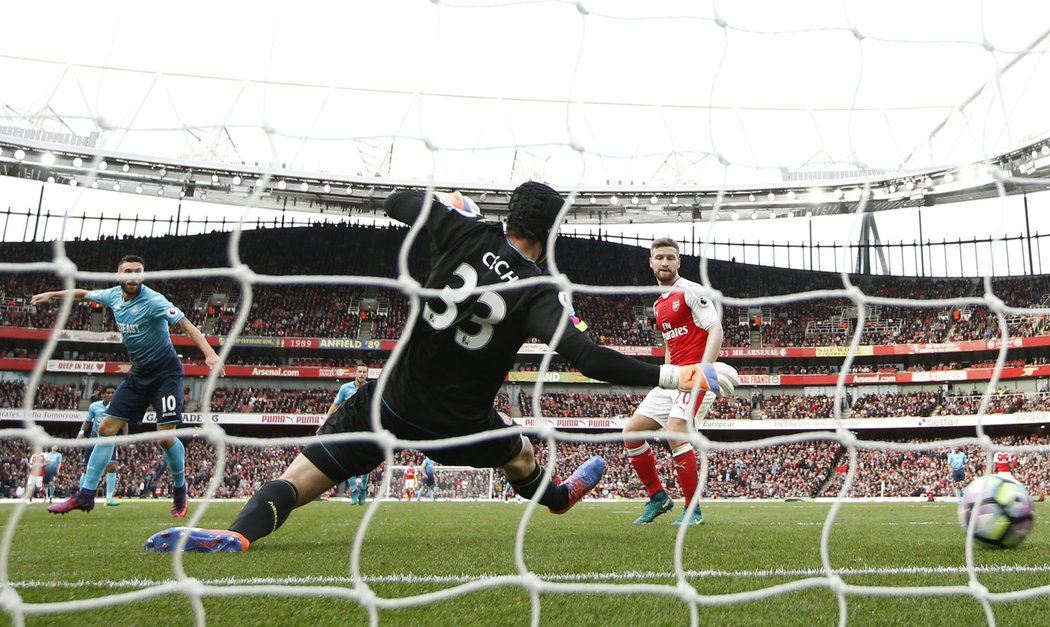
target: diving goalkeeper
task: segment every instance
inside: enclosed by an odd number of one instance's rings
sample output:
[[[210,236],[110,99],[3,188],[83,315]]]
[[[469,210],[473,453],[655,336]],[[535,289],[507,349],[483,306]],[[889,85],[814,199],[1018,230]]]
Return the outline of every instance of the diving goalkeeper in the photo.
[[[420,224],[430,237],[431,271],[425,287],[440,292],[440,296],[426,296],[401,358],[392,365],[380,402],[379,423],[399,439],[435,441],[435,445],[418,449],[440,464],[501,468],[518,495],[536,500],[555,514],[565,513],[599,483],[606,466],[600,455],[587,460],[565,481],[539,490],[544,470],[536,461],[531,444],[494,410],[493,403],[523,341],[532,336],[551,344],[560,319],[571,315],[568,299],[551,281],[498,291],[473,291],[480,286],[512,285],[526,278],[541,277],[548,235],[565,200],[549,186],[529,181],[515,189],[509,202],[506,234],[499,222],[485,222],[473,201],[458,194],[436,193],[431,200],[421,191],[396,191],[385,200],[387,215],[407,225]],[[186,535],[186,551],[238,552],[279,529],[294,509],[308,503],[345,479],[370,472],[384,460],[384,450],[371,442],[333,442],[322,440],[305,447],[279,478],[262,486],[226,530],[175,528],[156,533],[146,541],[145,549],[165,552],[174,550],[180,537]],[[555,349],[586,376],[616,384],[710,391],[730,395],[739,381],[734,368],[722,363],[683,366],[647,364],[596,344],[567,320]],[[321,425],[320,435],[372,431],[371,404],[378,385],[370,380]],[[442,447],[440,439],[492,431],[502,435],[474,444]],[[428,199],[434,203],[425,217],[420,217]]]

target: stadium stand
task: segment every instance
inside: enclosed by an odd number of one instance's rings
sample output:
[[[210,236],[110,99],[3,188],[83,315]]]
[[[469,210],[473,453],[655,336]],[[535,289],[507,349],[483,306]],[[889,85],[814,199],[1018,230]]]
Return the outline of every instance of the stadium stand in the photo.
[[[394,289],[357,285],[254,285],[251,300],[234,280],[195,279],[148,282],[171,297],[208,336],[224,337],[247,307],[246,342],[235,343],[226,365],[247,367],[221,382],[211,398],[211,411],[229,415],[324,414],[346,370],[363,361],[377,377],[406,322],[409,301]],[[844,419],[976,416],[997,357],[998,318],[985,307],[932,307],[922,301],[983,294],[983,282],[968,280],[857,277],[867,294],[915,300],[915,306],[873,306],[864,310],[861,346],[908,349],[857,354],[847,373],[871,380],[852,380],[838,404]],[[836,406],[835,381],[862,314],[851,300],[835,298],[758,308],[726,307],[723,312],[726,357],[746,379],[736,397],[717,400],[709,421],[804,421],[833,418]],[[324,274],[333,270],[390,278],[404,229],[320,225],[291,231],[263,230],[243,234],[241,258],[259,274]],[[836,442],[815,442],[736,452],[712,451],[705,496],[712,498],[780,498],[835,494],[843,452]],[[30,294],[55,287],[55,277],[38,274],[0,275],[0,408],[19,409],[25,398],[25,375],[39,357],[46,335],[33,332],[53,327],[57,307],[39,311],[27,304]],[[49,369],[35,395],[34,409],[82,412],[104,384],[119,382],[124,347],[92,337],[62,341],[51,357],[69,370]],[[80,269],[112,268],[121,254],[137,251],[151,261],[151,270],[225,265],[226,234],[215,233],[191,238],[162,238],[70,242],[66,251]],[[662,360],[662,340],[654,328],[650,295],[575,294],[572,304],[597,340],[655,361]],[[615,428],[607,420],[629,416],[646,391],[614,389],[588,380],[555,356],[547,370],[540,405],[543,416],[603,420],[601,429]],[[879,470],[857,478],[853,496],[947,494],[942,452],[861,451],[861,468]],[[595,285],[652,285],[644,249],[590,239],[562,237],[557,250],[562,268],[574,282]],[[987,415],[1031,414],[1050,410],[1046,349],[1038,342],[1012,346],[1003,376],[987,403]],[[727,296],[745,297],[841,287],[841,276],[710,262],[712,285]],[[297,449],[272,447],[264,450],[231,447],[219,497],[246,496],[286,465]],[[560,445],[558,466],[567,468],[597,452],[611,460],[606,482],[595,494],[612,498],[640,497],[640,487],[618,443]],[[162,460],[151,447],[125,447],[128,476],[119,489],[126,496],[165,497],[168,489]],[[542,354],[523,352],[495,406],[518,421],[532,416],[532,397]],[[993,290],[1008,306],[1037,307],[1046,304],[1050,276],[993,279]],[[5,441],[0,490],[6,497],[24,483],[27,453],[23,443]],[[187,445],[191,494],[201,494],[212,471],[208,444],[194,440]],[[111,317],[84,304],[75,305],[66,329],[101,334],[114,331]],[[1044,315],[1010,315],[1007,320],[1010,337],[1039,340],[1049,335]],[[1040,441],[1042,420],[991,429],[998,442],[1020,444]],[[38,261],[52,256],[48,244],[30,243],[0,248],[0,261]],[[1036,492],[1048,483],[1045,458],[1031,455],[1020,471]],[[201,373],[188,372],[186,396],[192,411],[204,400]],[[286,435],[291,427],[231,424],[226,429],[265,435]],[[911,427],[891,436],[921,442],[950,432]],[[409,265],[418,276],[427,242],[416,242]],[[62,495],[75,483],[71,462],[57,484]],[[685,257],[682,274],[697,281],[697,259]],[[41,423],[54,433],[66,433],[75,420]],[[203,363],[191,350],[183,360],[188,369]],[[342,342],[337,349],[322,349],[322,339]],[[668,467],[660,467],[668,486],[676,480]],[[730,430],[716,432],[720,439],[741,436]],[[800,358],[787,350],[816,349]],[[407,450],[397,460],[417,464]],[[98,375],[84,364],[102,365]],[[74,460],[81,449],[67,451]]]

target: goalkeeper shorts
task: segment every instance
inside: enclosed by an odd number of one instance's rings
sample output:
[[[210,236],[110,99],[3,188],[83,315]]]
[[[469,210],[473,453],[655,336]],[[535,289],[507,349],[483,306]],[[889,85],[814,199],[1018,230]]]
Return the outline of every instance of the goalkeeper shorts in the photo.
[[[463,426],[468,430],[455,433],[441,432],[442,427],[414,421],[393,411],[388,404],[381,400],[381,425],[400,439],[413,440],[437,440],[474,433],[505,431],[475,443],[453,446],[417,446],[413,447],[440,464],[481,468],[497,468],[506,464],[519,454],[523,446],[521,434],[508,430],[515,425],[504,421],[493,408],[484,422]],[[319,441],[304,448],[302,454],[335,483],[370,472],[386,459],[383,450],[373,442],[358,440],[338,442]],[[371,433],[372,429],[370,414],[375,382],[369,381],[337,409],[321,427],[317,435],[344,433]]]

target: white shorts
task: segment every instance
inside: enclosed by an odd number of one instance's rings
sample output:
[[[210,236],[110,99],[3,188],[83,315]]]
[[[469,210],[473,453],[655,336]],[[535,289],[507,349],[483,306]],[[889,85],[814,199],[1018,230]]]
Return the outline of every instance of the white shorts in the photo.
[[[653,388],[647,395],[635,411],[635,413],[651,418],[666,428],[668,419],[673,418],[688,422],[691,422],[694,416],[699,414],[701,417],[707,414],[714,402],[716,395],[711,392],[705,392],[698,411],[695,405],[692,393],[658,388]]]
[[[38,475],[34,475],[29,477],[29,489],[41,489],[43,485],[43,477]]]
[[[415,489],[417,484],[416,479],[404,479],[404,490]]]

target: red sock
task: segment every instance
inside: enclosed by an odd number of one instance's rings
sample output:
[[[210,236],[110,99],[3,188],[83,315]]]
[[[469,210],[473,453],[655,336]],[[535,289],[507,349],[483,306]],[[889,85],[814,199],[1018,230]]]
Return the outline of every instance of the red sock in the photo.
[[[695,452],[689,443],[687,443],[675,448],[672,452],[675,469],[684,497],[688,503],[698,488],[699,482],[697,468],[697,458]]]
[[[646,488],[648,495],[651,497],[664,489],[657,470],[655,457],[647,441],[639,442],[626,442],[629,458],[633,467]]]

